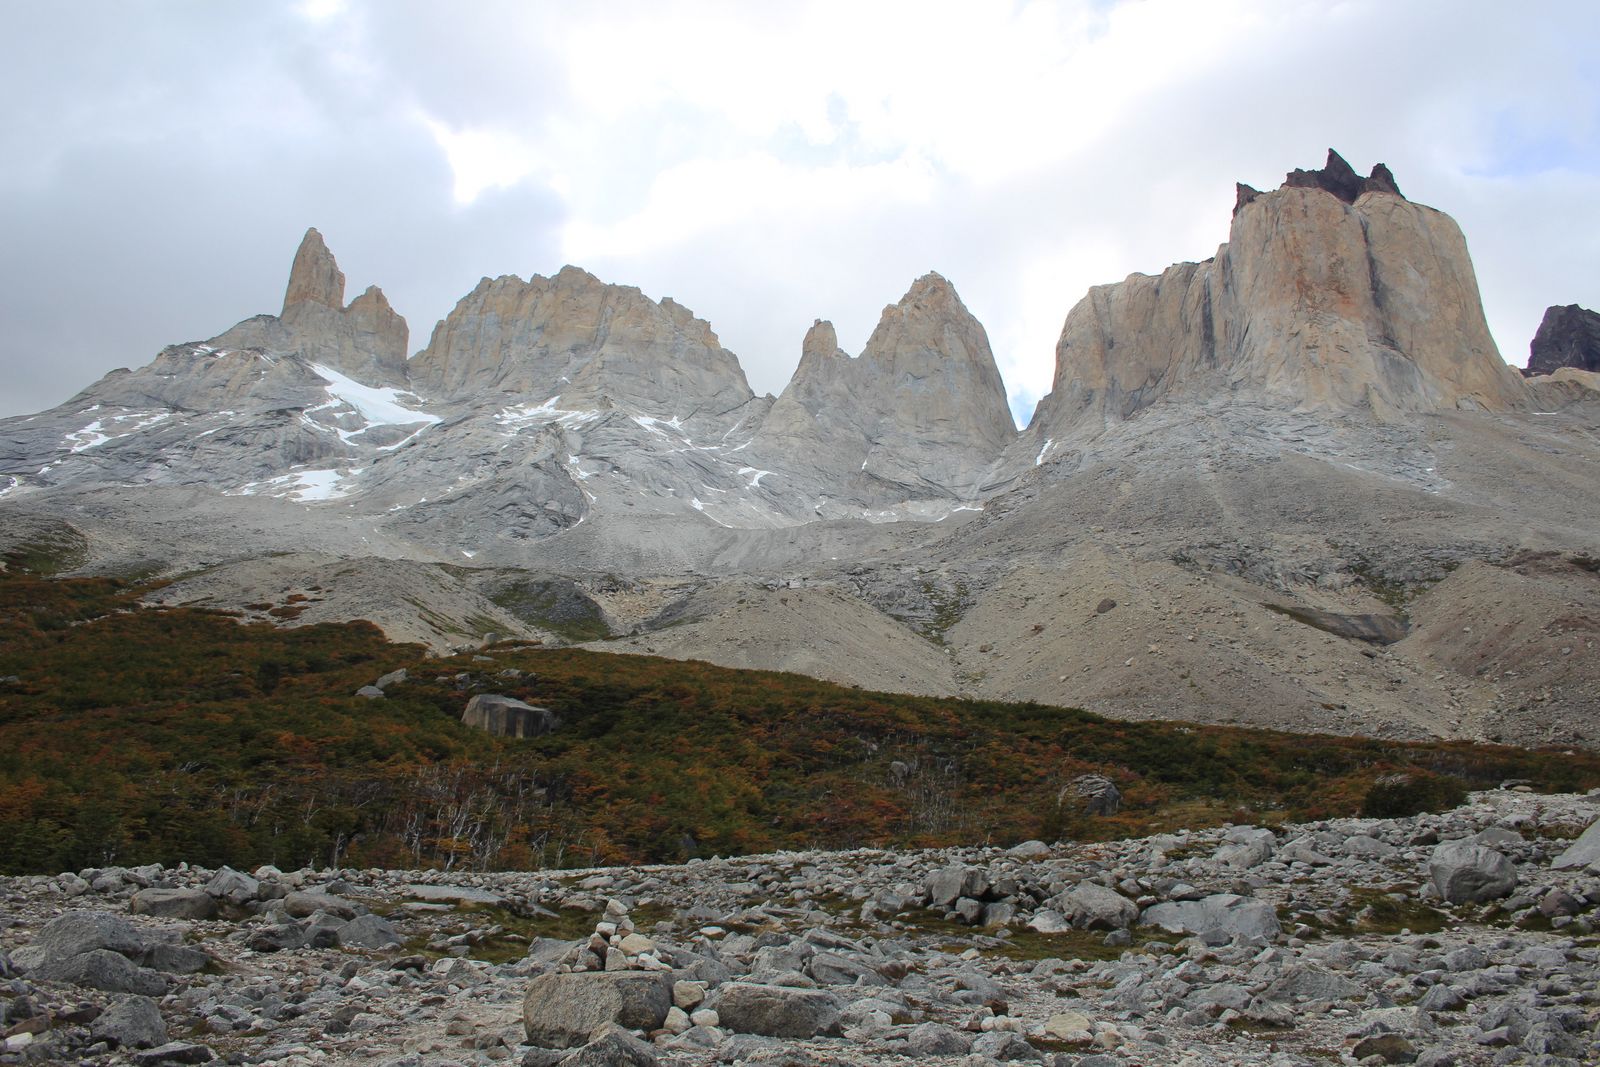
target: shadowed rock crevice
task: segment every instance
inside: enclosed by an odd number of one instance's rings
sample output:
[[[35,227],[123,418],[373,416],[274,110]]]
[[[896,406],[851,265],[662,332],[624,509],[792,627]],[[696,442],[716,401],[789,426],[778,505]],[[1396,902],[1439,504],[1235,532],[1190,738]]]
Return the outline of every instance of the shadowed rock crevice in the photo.
[[[1410,630],[1409,622],[1404,616],[1379,614],[1345,614],[1294,606],[1266,604],[1268,610],[1336,636],[1382,646],[1393,644],[1404,639]]]

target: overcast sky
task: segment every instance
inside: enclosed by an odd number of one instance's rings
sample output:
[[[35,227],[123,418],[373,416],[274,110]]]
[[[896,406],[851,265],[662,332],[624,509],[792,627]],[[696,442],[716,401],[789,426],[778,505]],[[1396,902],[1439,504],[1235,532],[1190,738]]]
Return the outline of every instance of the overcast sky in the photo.
[[[278,311],[291,257],[307,225],[321,229],[355,293],[377,283],[411,324],[413,350],[482,275],[552,273],[566,263],[683,303],[710,321],[760,393],[782,391],[813,318],[832,318],[844,349],[859,352],[883,308],[930,268],[947,275],[986,328],[1020,417],[1048,389],[1061,320],[1089,286],[1211,255],[1226,238],[1236,179],[1267,189],[1336,146],[1359,171],[1386,161],[1406,195],[1454,215],[1472,249],[1491,327],[1508,362],[1519,365],[1547,304],[1600,304],[1600,3],[1259,0],[1128,0],[674,4],[313,0],[296,4],[185,2],[0,3],[0,416],[51,407],[112,368],[146,364],[164,344],[212,336],[251,314]]]

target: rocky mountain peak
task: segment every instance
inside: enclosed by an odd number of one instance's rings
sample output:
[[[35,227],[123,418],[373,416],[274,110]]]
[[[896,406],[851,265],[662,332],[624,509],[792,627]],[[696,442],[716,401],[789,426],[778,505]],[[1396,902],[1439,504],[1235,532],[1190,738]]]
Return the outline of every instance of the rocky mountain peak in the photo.
[[[1530,356],[1525,375],[1550,375],[1564,367],[1591,372],[1600,372],[1600,314],[1573,304],[1548,308],[1530,346]]]
[[[1175,265],[1158,277],[1135,275],[1116,285],[1096,287],[1068,316],[1059,344],[1055,387],[1034,418],[1049,437],[1060,438],[1078,426],[1127,419],[1164,396],[1242,395],[1288,409],[1367,412],[1383,419],[1400,412],[1514,408],[1527,402],[1527,392],[1501,359],[1489,333],[1465,240],[1449,216],[1400,197],[1391,172],[1379,163],[1365,180],[1332,150],[1322,170],[1295,170],[1270,194],[1239,185],[1229,240],[1211,261]]]
[[[283,304],[284,314],[298,304],[311,303],[338,310],[344,307],[345,278],[319,231],[314,227],[307,230],[295,254]]]
[[[409,330],[405,319],[396,312],[378,286],[370,286],[345,308],[343,301],[345,278],[318,229],[309,228],[294,255],[281,315],[254,316],[206,343],[218,350],[254,349],[297,354],[312,363],[321,364],[369,385],[404,385],[408,379]]]
[[[851,359],[839,349],[834,325],[819,318],[806,334],[796,375],[775,404],[760,434],[763,454],[772,453],[776,464],[785,456],[799,456],[838,473],[838,477],[869,476],[895,493],[971,494],[997,456],[1017,434],[985,330],[964,305],[951,282],[934,272],[918,278],[898,302],[887,306],[859,358]]]
[[[463,401],[487,394],[515,394],[538,401],[559,395],[568,404],[598,409],[606,402],[665,418],[725,415],[754,399],[735,355],[723,348],[708,323],[674,300],[654,301],[634,287],[605,283],[585,270],[569,265],[550,276],[484,278],[435,328],[428,346],[412,361],[412,374],[426,391]]]
[[[984,369],[993,371],[993,384],[1003,402],[1004,392],[984,328],[965,306],[951,283],[939,274],[931,272],[916,280],[899,302],[885,307],[875,329],[862,353],[862,359],[885,360],[892,364],[921,362],[930,359],[955,359],[977,365],[981,378],[988,379]]]
[[[826,361],[839,358],[850,358],[839,347],[835,328],[831,321],[820,319],[815,320],[812,326],[807,332],[802,345],[802,354],[797,375],[810,368]]]
[[[1330,147],[1324,168],[1314,170],[1296,169],[1288,173],[1282,187],[1287,188],[1317,188],[1330,193],[1347,204],[1353,204],[1362,195],[1368,192],[1381,192],[1397,196],[1401,195],[1390,170],[1382,163],[1376,164],[1368,178],[1363,179],[1338,152]]]
[[[930,339],[946,325],[952,325],[964,331],[976,321],[962,303],[953,285],[936,272],[929,272],[916,280],[898,302],[884,308],[878,325],[863,354],[874,350],[873,340],[881,340],[880,336],[910,332]],[[960,351],[947,351],[948,355],[970,356],[963,346]]]

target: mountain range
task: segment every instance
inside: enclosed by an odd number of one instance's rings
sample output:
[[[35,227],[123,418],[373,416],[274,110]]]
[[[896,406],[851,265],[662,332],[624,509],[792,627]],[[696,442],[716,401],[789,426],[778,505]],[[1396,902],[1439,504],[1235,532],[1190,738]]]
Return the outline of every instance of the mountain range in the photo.
[[[1208,259],[1094,288],[1065,314],[1052,389],[1019,432],[985,330],[939,273],[917,278],[853,356],[823,319],[805,334],[795,375],[778,397],[754,395],[736,357],[690,309],[568,266],[550,276],[484,278],[408,357],[410,329],[375,286],[345,304],[345,279],[318,231],[308,230],[294,258],[282,309],[106,376],[55,409],[0,422],[0,551],[58,569],[163,577],[152,602],[199,604],[290,624],[359,617],[441,650],[496,636],[790,670],[873,689],[1033,700],[1133,718],[1181,718],[1317,731],[1596,745],[1600,622],[1600,374],[1593,371],[1591,312],[1552,308],[1546,352],[1526,377],[1504,363],[1487,328],[1466,241],[1448,215],[1408,200],[1382,163],[1364,178],[1331,151],[1323,169],[1294,171],[1271,192],[1239,185],[1228,242]]]

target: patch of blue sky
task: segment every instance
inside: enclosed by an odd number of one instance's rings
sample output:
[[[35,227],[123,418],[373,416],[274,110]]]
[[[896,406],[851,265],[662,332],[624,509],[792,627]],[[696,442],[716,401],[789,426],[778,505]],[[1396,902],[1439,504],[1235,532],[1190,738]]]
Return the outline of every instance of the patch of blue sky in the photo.
[[[1012,416],[1019,429],[1025,428],[1031,420],[1042,394],[1026,387],[1015,386],[1010,390],[1009,403]]]
[[[1521,178],[1559,171],[1584,174],[1600,174],[1600,140],[1593,136],[1595,121],[1579,121],[1554,129],[1542,124],[1534,130],[1519,123],[1513,115],[1501,115],[1497,121],[1483,161],[1464,170],[1473,177],[1492,178]]]

